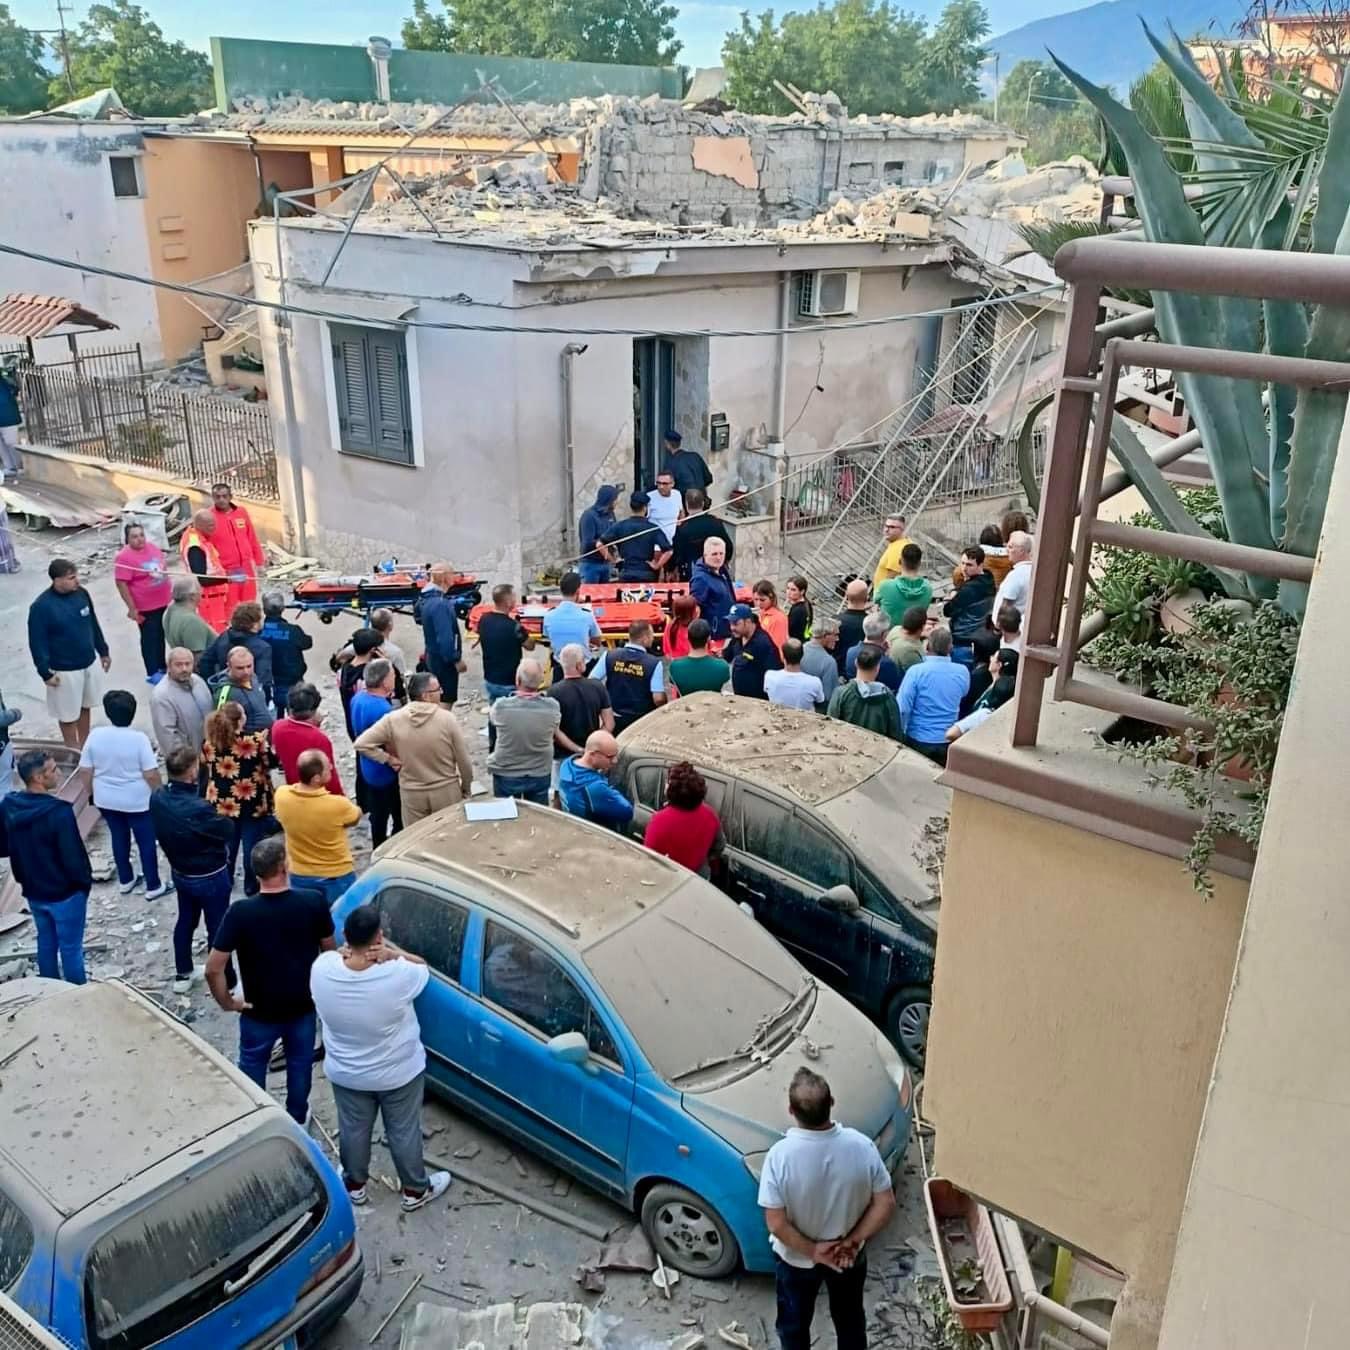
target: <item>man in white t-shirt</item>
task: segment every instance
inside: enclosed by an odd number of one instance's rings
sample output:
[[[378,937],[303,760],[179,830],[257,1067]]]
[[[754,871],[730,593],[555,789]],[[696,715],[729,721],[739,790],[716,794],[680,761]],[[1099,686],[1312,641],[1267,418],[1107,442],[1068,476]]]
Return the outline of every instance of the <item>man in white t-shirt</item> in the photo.
[[[402,1185],[402,1210],[413,1211],[444,1194],[452,1179],[447,1171],[427,1173],[422,1148],[421,1116],[426,1059],[413,1003],[430,979],[426,963],[383,939],[379,911],[369,904],[356,907],[344,921],[344,949],[320,954],[310,972],[311,995],[323,1029],[325,1074],[331,1084],[338,1113],[340,1159],[348,1195],[354,1205],[366,1205],[372,1132],[377,1113],[382,1117],[388,1146]]]
[[[147,734],[131,726],[137,708],[136,697],[126,690],[111,690],[102,697],[103,709],[111,725],[93,728],[83,746],[78,771],[92,790],[92,799],[107,824],[121,893],[125,895],[144,883],[147,900],[155,900],[174,890],[173,882],[160,881],[155,832],[149,809],[151,791],[161,785],[157,758]],[[139,876],[132,863],[131,844],[134,835],[143,869]]]
[[[812,712],[828,701],[821,681],[817,676],[802,671],[801,667],[804,656],[804,646],[798,639],[786,639],[782,648],[783,669],[766,672],[764,679],[765,694],[770,703]]]
[[[864,1244],[887,1224],[896,1206],[891,1178],[875,1145],[864,1134],[831,1121],[833,1101],[827,1081],[804,1066],[795,1073],[789,1089],[789,1111],[795,1125],[766,1153],[758,1191],[776,1258],[777,1330],[782,1350],[810,1350],[814,1306],[822,1284],[826,1287],[839,1350],[866,1350],[866,1317],[863,1297],[867,1271]]]
[[[1012,566],[996,592],[992,613],[995,624],[1004,605],[1014,605],[1025,617],[1028,607],[1034,545],[1032,535],[1023,531],[1015,531],[1008,537],[1007,550]]]
[[[662,470],[656,475],[655,490],[648,494],[647,514],[650,521],[661,529],[667,540],[673,540],[683,502],[680,493],[675,490],[675,481],[672,472]]]

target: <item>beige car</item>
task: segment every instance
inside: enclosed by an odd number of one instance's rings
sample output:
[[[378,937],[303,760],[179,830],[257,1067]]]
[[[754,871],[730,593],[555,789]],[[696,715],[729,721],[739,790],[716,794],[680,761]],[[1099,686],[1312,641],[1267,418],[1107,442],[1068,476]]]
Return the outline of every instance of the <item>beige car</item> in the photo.
[[[708,783],[708,804],[720,815],[726,846],[726,887],[800,962],[881,1024],[902,1055],[918,1068],[925,1062],[940,882],[929,866],[933,837],[945,828],[951,793],[937,782],[941,769],[894,741],[839,721],[746,698],[697,693],[659,708],[623,732],[613,781],[636,806],[631,832],[640,840],[653,813],[664,804],[666,770],[674,762],[687,761],[698,767]]]

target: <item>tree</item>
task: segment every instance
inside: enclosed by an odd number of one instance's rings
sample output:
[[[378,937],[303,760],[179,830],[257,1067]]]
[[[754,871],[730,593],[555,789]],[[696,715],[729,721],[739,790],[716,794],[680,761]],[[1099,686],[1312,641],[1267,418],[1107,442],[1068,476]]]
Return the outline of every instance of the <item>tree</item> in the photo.
[[[1077,103],[1080,96],[1072,84],[1049,62],[1032,59],[1025,59],[1018,62],[1001,82],[999,88],[1000,115],[1006,122],[1019,113],[1025,118],[1029,116],[1033,103],[1044,103],[1052,110]]]
[[[981,40],[991,32],[988,13],[979,0],[949,0],[926,46],[925,57],[929,75],[933,106],[936,111],[949,111],[974,101],[979,95],[978,77],[979,67],[987,54]]]
[[[727,73],[727,98],[740,109],[750,112],[783,114],[793,111],[793,105],[775,87],[774,80],[821,92],[833,89],[853,113],[892,113],[908,115],[929,109],[925,24],[921,19],[893,7],[890,0],[838,0],[835,4],[785,16],[777,22],[772,10],[762,12],[754,22],[743,12],[740,26],[724,38],[723,60]]]
[[[71,74],[77,98],[111,86],[129,110],[145,116],[180,116],[211,106],[214,100],[209,58],[179,41],[167,42],[161,30],[140,6],[128,0],[113,0],[110,4],[93,4],[78,31],[69,39]],[[63,75],[50,82],[50,97],[58,103],[71,98]]]
[[[47,105],[47,88],[49,76],[43,66],[44,42],[38,34],[19,25],[13,19],[8,5],[0,2],[0,112],[7,114],[21,114],[43,108]]]
[[[671,65],[683,45],[675,39],[674,25],[678,9],[662,0],[569,0],[569,4],[543,3],[539,0],[444,0],[446,15],[432,14],[428,0],[414,0],[413,15],[403,23],[402,36],[406,48],[565,60],[650,65]]]
[[[1053,65],[1036,60],[1021,60],[1000,84],[998,101],[999,119],[1029,139],[1023,157],[1033,166],[1080,155],[1095,161],[1101,155],[1102,139],[1098,115]],[[993,102],[984,102],[979,109],[987,116],[993,117]]]

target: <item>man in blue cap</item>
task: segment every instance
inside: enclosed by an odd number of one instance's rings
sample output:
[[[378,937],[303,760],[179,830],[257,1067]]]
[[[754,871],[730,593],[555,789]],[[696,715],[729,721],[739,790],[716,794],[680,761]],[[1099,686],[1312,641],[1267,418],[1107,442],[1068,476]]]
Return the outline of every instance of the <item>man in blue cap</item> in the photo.
[[[731,665],[733,694],[765,700],[764,678],[769,671],[782,669],[782,663],[777,647],[770,636],[761,628],[756,611],[749,605],[737,602],[730,610],[729,619],[732,638],[722,650],[722,658]]]
[[[620,490],[619,485],[604,484],[598,489],[594,503],[581,514],[579,521],[579,534],[581,553],[578,569],[583,584],[603,583],[611,580],[611,568],[602,550],[596,547],[599,538],[615,524],[614,505]]]
[[[672,544],[663,531],[648,519],[648,493],[637,491],[630,495],[630,516],[609,528],[597,542],[607,560],[617,560],[619,568],[619,581],[655,582],[671,556]]]
[[[691,489],[705,490],[712,484],[713,476],[706,462],[698,452],[682,449],[682,436],[672,429],[664,435],[664,458],[661,468],[663,472],[670,472],[675,480],[675,488],[682,496]]]

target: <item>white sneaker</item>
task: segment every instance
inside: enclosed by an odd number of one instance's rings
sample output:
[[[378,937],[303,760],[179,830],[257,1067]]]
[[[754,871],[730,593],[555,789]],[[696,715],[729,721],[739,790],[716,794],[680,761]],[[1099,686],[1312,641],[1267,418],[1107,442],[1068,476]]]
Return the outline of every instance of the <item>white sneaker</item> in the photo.
[[[143,884],[144,878],[138,875],[133,877],[131,881],[119,885],[119,892],[123,895],[127,895]]]
[[[429,1174],[429,1187],[418,1195],[402,1194],[401,1207],[404,1212],[412,1212],[437,1199],[445,1193],[453,1179],[448,1171],[437,1171]]]
[[[173,881],[162,881],[158,887],[152,889],[148,889],[145,893],[145,900],[150,901],[159,899],[173,892],[175,888]]]
[[[368,1204],[368,1194],[365,1185],[354,1189],[348,1188],[346,1192],[349,1200],[353,1206],[360,1207]]]
[[[204,981],[205,971],[205,966],[194,966],[192,974],[186,977],[175,978],[172,985],[173,992],[177,994],[187,994],[191,992],[193,985]]]

